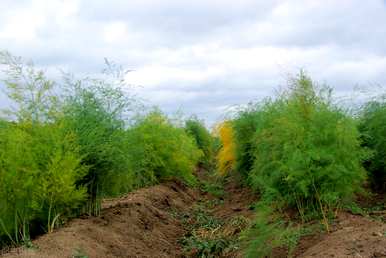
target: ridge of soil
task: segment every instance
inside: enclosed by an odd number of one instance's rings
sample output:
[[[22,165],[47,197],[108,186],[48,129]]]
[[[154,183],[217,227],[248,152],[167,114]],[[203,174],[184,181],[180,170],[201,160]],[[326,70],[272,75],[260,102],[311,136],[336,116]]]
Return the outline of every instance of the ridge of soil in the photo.
[[[311,257],[316,258],[332,257],[341,258],[349,258],[353,257],[366,258],[386,258],[386,223],[367,217],[360,215],[354,215],[347,212],[340,212],[334,224],[334,228],[332,232],[328,234],[325,233],[320,235],[308,236],[301,240],[298,246],[297,255],[296,257],[303,258]]]
[[[386,195],[382,193],[371,193],[371,189],[368,187],[367,192],[372,194],[360,195],[357,196],[356,203],[362,208],[369,211],[363,214],[356,214],[346,211],[340,211],[332,224],[331,231],[328,235],[326,232],[303,237],[300,241],[295,252],[295,257],[302,257],[300,258],[313,257],[317,258],[328,257],[347,258],[351,257],[368,258],[386,258]]]
[[[94,257],[98,258],[121,257],[182,257],[182,251],[177,242],[180,237],[184,234],[184,230],[180,222],[173,217],[168,211],[172,209],[183,211],[187,211],[191,205],[197,198],[197,192],[176,181],[172,181],[138,190],[128,194],[124,197],[105,201],[100,216],[73,219],[65,227],[57,229],[53,233],[43,235],[34,240],[33,245],[37,248],[29,248],[19,247],[1,256],[2,258],[19,257],[41,258],[70,257]]]

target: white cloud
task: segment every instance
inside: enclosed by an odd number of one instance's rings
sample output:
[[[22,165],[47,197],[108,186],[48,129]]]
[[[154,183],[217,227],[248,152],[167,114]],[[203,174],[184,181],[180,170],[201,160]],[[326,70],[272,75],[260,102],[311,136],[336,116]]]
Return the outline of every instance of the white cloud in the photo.
[[[113,23],[109,23],[103,26],[103,30],[104,38],[107,43],[115,43],[120,41],[124,41],[128,35],[127,28],[126,24],[122,22],[111,22]]]
[[[128,74],[128,82],[143,86],[136,91],[141,95],[169,112],[182,107],[189,113],[196,113],[212,121],[221,116],[221,112],[236,104],[244,104],[250,100],[272,94],[277,86],[285,83],[286,73],[296,73],[299,68],[306,68],[315,79],[332,85],[340,95],[350,92],[355,84],[385,83],[386,57],[386,10],[384,1],[334,0],[321,1],[317,0],[306,1],[294,0],[256,1],[252,0],[230,1],[210,1],[146,0],[136,1],[115,0],[107,2],[100,0],[23,0],[19,1],[1,0],[0,5],[0,49],[7,49],[17,55],[22,55],[47,68],[63,67],[76,73],[97,72],[102,68],[104,56],[136,71]]]

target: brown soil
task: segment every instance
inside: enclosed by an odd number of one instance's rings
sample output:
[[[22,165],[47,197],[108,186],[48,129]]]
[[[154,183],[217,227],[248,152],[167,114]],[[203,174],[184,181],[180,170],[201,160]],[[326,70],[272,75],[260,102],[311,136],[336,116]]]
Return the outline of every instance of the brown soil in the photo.
[[[333,231],[329,234],[321,234],[307,237],[301,240],[297,252],[299,257],[305,258],[308,257],[322,258],[327,257],[347,258],[351,257],[374,258],[386,257],[386,224],[382,222],[358,215],[353,215],[346,212],[340,213],[334,226]]]
[[[225,179],[224,186],[224,195],[221,197],[215,197],[208,193],[201,192],[200,200],[208,200],[219,199],[223,200],[223,203],[214,208],[211,212],[214,216],[224,220],[237,216],[243,216],[247,218],[253,218],[254,212],[250,207],[258,200],[257,194],[253,192],[247,187],[241,185],[240,182],[241,180],[238,175],[231,175]],[[206,171],[202,169],[197,169],[196,174],[201,181],[205,181],[210,182],[214,180]]]
[[[216,207],[213,211],[213,215],[222,219],[225,220],[238,216],[243,216],[247,218],[252,219],[254,215],[254,211],[249,207],[257,201],[257,195],[248,188],[241,186],[237,181],[230,178],[224,187],[225,194],[224,197],[224,203]]]
[[[2,258],[17,257],[45,258],[52,257],[82,257],[81,254],[93,257],[180,257],[183,253],[177,242],[180,237],[184,234],[184,230],[179,221],[172,217],[168,211],[173,210],[187,210],[197,198],[197,193],[178,182],[169,182],[164,184],[138,190],[122,198],[105,202],[100,216],[74,219],[66,227],[61,228],[50,234],[44,235],[33,241],[34,249],[16,248]]]
[[[369,211],[368,216],[357,215],[347,212],[340,212],[331,227],[331,233],[321,233],[307,236],[302,238],[295,252],[295,257],[331,257],[344,258],[349,257],[372,258],[386,257],[386,195],[382,194],[374,193],[370,195],[358,196],[356,202],[361,208],[368,209],[377,208],[377,211]],[[367,192],[372,192],[369,188]]]

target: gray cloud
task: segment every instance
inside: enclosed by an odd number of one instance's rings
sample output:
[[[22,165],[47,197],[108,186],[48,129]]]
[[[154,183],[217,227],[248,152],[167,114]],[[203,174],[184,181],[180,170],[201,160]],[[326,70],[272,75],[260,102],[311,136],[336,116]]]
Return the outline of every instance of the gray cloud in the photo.
[[[274,88],[284,84],[288,73],[296,73],[299,68],[305,68],[314,79],[332,85],[339,96],[350,93],[355,85],[385,84],[386,56],[386,9],[384,1],[366,1],[352,0],[302,1],[298,0],[256,1],[251,0],[229,1],[209,1],[151,0],[133,1],[115,0],[107,2],[100,0],[45,0],[13,1],[5,0],[0,2],[0,49],[9,49],[12,53],[34,60],[36,64],[48,70],[61,68],[81,74],[99,72],[103,66],[103,57],[107,57],[135,71],[127,76],[128,82],[144,86],[134,90],[141,96],[170,113],[182,107],[187,114],[195,113],[207,119],[210,124],[220,118],[229,107],[274,94]],[[4,96],[0,96],[0,104],[6,106]]]

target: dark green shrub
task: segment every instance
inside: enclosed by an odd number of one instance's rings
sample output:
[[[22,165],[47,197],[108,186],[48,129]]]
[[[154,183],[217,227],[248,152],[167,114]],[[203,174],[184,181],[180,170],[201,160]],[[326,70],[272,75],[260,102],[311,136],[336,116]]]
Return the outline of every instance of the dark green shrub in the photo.
[[[266,102],[257,112],[262,116],[254,137],[254,161],[253,168],[249,175],[250,181],[253,187],[261,191],[265,200],[270,200],[297,208],[302,216],[307,212],[317,211],[322,214],[327,226],[327,214],[333,207],[337,207],[341,202],[352,197],[354,193],[360,189],[365,177],[365,171],[361,164],[367,154],[360,146],[359,134],[354,120],[330,102],[330,90],[325,88],[317,92],[314,83],[302,73],[293,80],[289,91],[281,95],[276,101]]]
[[[158,111],[153,111],[142,119],[139,120],[133,127],[128,130],[128,143],[130,147],[130,160],[140,185],[144,185],[157,182],[159,179],[178,178],[182,179],[189,183],[195,183],[195,178],[192,174],[196,165],[202,154],[191,137],[185,132],[184,128],[180,128],[173,125],[163,114]]]
[[[373,151],[373,156],[364,163],[365,167],[369,171],[371,183],[375,190],[382,191],[386,191],[386,103],[381,100],[379,101],[372,101],[366,104],[363,109],[360,118],[359,129],[362,135],[363,141],[363,145]]]
[[[259,110],[259,106],[255,104],[249,104],[247,108],[240,110],[237,115],[232,124],[234,129],[234,134],[236,150],[236,168],[234,168],[246,178],[253,165],[255,152],[254,147],[254,136],[258,127],[262,123],[259,121],[263,118],[261,117],[262,113]]]
[[[120,118],[126,104],[124,99],[120,97],[119,89],[107,88],[110,86],[98,87],[83,87],[79,81],[71,95],[68,96],[64,104],[64,109],[62,119],[65,131],[74,133],[83,158],[82,163],[89,167],[89,173],[77,183],[87,186],[90,197],[89,212],[94,214],[98,212],[98,204],[100,197],[115,195],[126,192],[132,188],[129,159],[124,139],[125,135],[124,123]]]
[[[331,103],[331,90],[324,87],[318,91],[310,78],[301,73],[291,81],[289,90],[280,95],[276,100],[268,100],[240,114],[235,120],[235,130],[239,137],[239,151],[246,150],[244,146],[251,142],[253,153],[253,165],[248,174],[249,180],[253,188],[260,191],[262,196],[257,208],[255,223],[245,234],[247,242],[246,257],[261,257],[270,256],[274,247],[284,247],[288,249],[290,255],[301,235],[306,233],[303,229],[295,228],[276,216],[282,212],[283,208],[296,207],[302,220],[318,217],[323,218],[323,223],[327,231],[329,230],[329,216],[335,208],[339,208],[343,202],[348,201],[352,198],[354,193],[361,190],[361,186],[365,179],[365,171],[362,166],[362,162],[368,158],[369,152],[361,148],[359,135],[355,121],[342,110]],[[245,161],[241,159],[241,164],[248,164],[249,160]]]
[[[210,133],[204,125],[203,122],[199,121],[197,118],[193,118],[188,120],[185,122],[185,129],[189,135],[191,135],[194,139],[199,149],[202,150],[203,154],[204,154],[200,160],[200,164],[207,168],[211,167],[212,163],[213,165],[214,155],[213,156],[214,151],[213,138]]]

